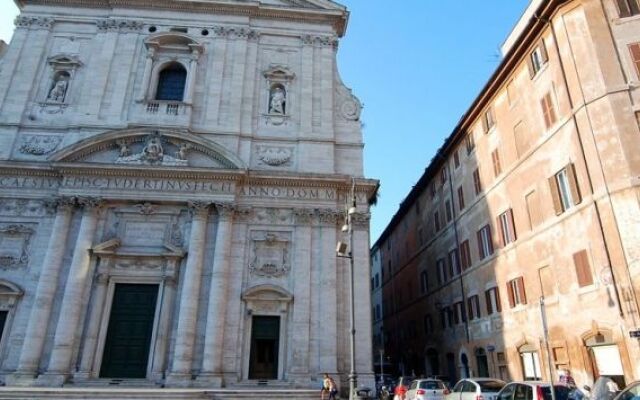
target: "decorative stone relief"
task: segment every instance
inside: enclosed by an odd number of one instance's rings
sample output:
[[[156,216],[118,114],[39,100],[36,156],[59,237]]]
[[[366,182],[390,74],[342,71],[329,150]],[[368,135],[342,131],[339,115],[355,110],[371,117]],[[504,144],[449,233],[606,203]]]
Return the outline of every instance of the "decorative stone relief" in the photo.
[[[17,27],[23,27],[41,29],[50,29],[53,25],[54,21],[52,18],[42,17],[37,17],[19,16],[13,21]]]
[[[18,149],[21,153],[39,156],[49,154],[55,150],[61,142],[62,138],[60,136],[42,135],[23,135],[21,138],[21,143]]]
[[[359,212],[352,215],[352,223],[353,223],[355,227],[364,228],[369,228],[370,219],[372,214]]]
[[[273,167],[291,166],[294,151],[294,147],[280,146],[273,146],[257,145],[255,152],[256,156],[259,161],[259,164],[261,164]]]
[[[220,37],[224,37],[232,39],[239,38],[245,38],[249,40],[256,40],[259,36],[259,32],[254,30],[241,27],[233,27],[217,26],[213,28],[213,32]]]
[[[359,121],[362,109],[362,105],[357,97],[353,95],[351,90],[341,84],[337,86],[336,92],[337,102],[336,100],[337,114],[343,119],[349,121]]]
[[[338,38],[335,36],[328,36],[306,35],[302,35],[301,38],[302,42],[307,45],[322,46],[329,46],[337,48],[338,44]]]
[[[290,224],[291,222],[292,211],[289,209],[265,208],[260,208],[255,210],[253,221],[256,223],[269,224],[273,225],[278,224]]]
[[[27,265],[29,261],[29,246],[31,238],[35,230],[27,225],[19,224],[9,224],[0,226],[0,268],[12,268],[23,267]]]
[[[134,154],[127,155],[130,151],[125,143],[120,140],[118,144],[120,147],[119,156],[114,163],[119,164],[150,165],[175,166],[185,166],[189,164],[186,158],[186,154],[187,148],[181,148],[176,155],[182,158],[173,157],[165,154],[163,144],[163,136],[156,132],[147,136],[144,147],[141,152]]]
[[[144,258],[140,257],[140,258],[117,260],[114,265],[115,269],[142,270],[157,270],[162,268],[164,263],[160,259],[148,258]]]
[[[0,200],[0,215],[7,216],[41,217],[47,215],[50,210],[48,206],[48,201],[20,199],[11,199],[5,198]]]
[[[271,278],[277,278],[286,275],[290,270],[290,255],[289,255],[291,240],[291,236],[290,232],[253,231],[251,235],[251,261],[249,265],[249,270],[252,276]]]
[[[144,27],[144,23],[140,21],[133,20],[117,19],[108,18],[99,20],[96,23],[99,31],[139,31]]]
[[[139,211],[140,214],[145,215],[150,215],[156,212],[157,211],[157,207],[151,203],[147,202],[139,204],[137,204],[136,207]]]
[[[313,222],[313,219],[315,215],[315,213],[313,209],[297,209],[293,211],[297,225],[298,224],[309,224]]]

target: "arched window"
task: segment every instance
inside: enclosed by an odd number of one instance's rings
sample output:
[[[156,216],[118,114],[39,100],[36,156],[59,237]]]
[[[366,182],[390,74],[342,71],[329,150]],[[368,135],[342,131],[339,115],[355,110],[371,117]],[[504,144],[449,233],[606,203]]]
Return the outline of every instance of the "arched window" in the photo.
[[[158,81],[156,93],[156,100],[183,101],[187,75],[186,69],[180,63],[172,63],[161,70],[158,77]]]

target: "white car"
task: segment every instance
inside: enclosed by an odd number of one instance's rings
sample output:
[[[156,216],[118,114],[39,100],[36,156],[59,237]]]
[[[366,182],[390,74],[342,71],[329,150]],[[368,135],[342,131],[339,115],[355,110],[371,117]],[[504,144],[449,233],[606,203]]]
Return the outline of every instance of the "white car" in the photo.
[[[449,391],[443,381],[436,379],[415,379],[411,384],[406,394],[406,400],[444,400]]]
[[[446,395],[446,400],[496,400],[497,394],[506,384],[504,381],[491,378],[467,378],[461,380],[455,385],[450,394]]]
[[[524,381],[520,382],[512,382],[505,385],[497,395],[497,400],[552,400],[551,391],[551,386],[549,383],[540,381]],[[554,384],[555,400],[568,400],[572,389],[565,385]]]

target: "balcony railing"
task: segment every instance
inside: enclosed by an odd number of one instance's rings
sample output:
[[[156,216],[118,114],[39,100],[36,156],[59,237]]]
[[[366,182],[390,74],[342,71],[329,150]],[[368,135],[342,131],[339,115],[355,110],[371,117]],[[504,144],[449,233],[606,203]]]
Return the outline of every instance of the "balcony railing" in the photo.
[[[133,112],[130,118],[133,121],[146,124],[159,124],[173,126],[189,126],[191,117],[191,105],[183,102],[155,100],[147,100],[136,104]]]

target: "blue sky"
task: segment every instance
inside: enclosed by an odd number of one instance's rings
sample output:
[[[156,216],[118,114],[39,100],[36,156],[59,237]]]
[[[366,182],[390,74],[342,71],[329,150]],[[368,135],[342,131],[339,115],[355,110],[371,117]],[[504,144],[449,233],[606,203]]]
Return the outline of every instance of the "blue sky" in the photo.
[[[500,61],[499,47],[527,5],[528,0],[465,0],[461,1],[423,0],[341,0],[351,12],[347,33],[341,42],[338,58],[342,79],[364,103],[365,173],[367,177],[379,179],[381,183],[378,205],[372,210],[371,237],[372,243],[377,239],[444,139],[451,131]],[[9,41],[17,9],[10,0],[3,0],[0,6],[0,39]]]

